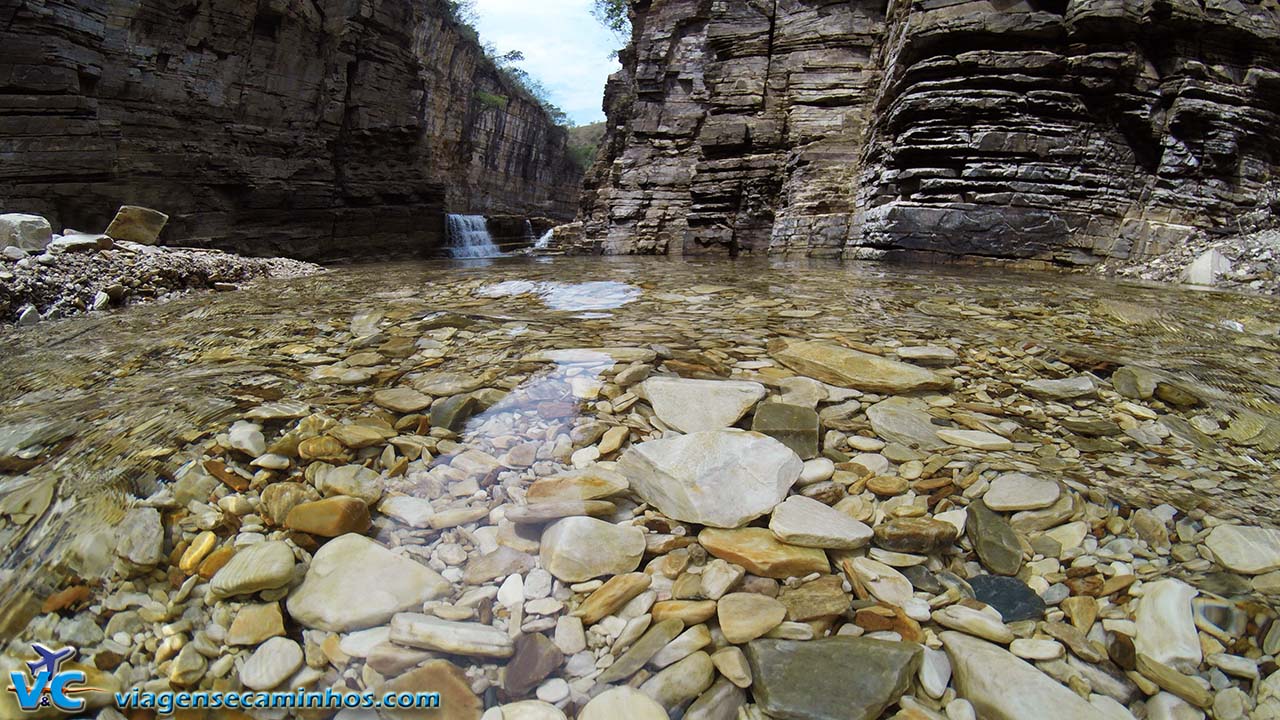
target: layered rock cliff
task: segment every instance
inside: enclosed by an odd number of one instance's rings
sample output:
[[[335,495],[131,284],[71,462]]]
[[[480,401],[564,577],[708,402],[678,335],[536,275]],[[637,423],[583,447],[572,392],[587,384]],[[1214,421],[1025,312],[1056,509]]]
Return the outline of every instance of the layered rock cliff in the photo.
[[[1071,264],[1160,252],[1197,231],[1231,231],[1239,214],[1257,208],[1280,181],[1280,6],[1273,0],[773,0],[640,0],[634,4],[633,41],[608,89],[609,132],[602,158],[588,176],[581,212],[587,247],[597,251],[647,253],[779,253],[815,256],[980,255]]]
[[[472,36],[450,20],[441,0],[27,0],[0,7],[0,209],[43,214],[58,228],[101,230],[121,203],[149,205],[173,216],[162,238],[173,243],[324,259],[413,251],[441,244],[444,211],[572,217],[582,175],[566,153],[566,133],[552,123],[541,107],[494,68]]]

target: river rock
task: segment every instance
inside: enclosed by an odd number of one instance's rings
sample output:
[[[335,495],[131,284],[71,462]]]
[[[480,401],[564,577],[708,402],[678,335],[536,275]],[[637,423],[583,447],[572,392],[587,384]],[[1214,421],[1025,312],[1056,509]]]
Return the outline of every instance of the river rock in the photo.
[[[1033,666],[995,645],[958,632],[947,631],[940,634],[953,669],[954,683],[959,696],[969,701],[984,720],[1074,720],[1096,717],[1097,713],[1089,703]]]
[[[1195,673],[1202,660],[1202,652],[1194,618],[1192,601],[1198,593],[1196,589],[1178,579],[1164,579],[1143,584],[1143,593],[1136,612],[1137,633],[1134,639],[1136,651],[1184,673]]]
[[[158,243],[159,236],[169,218],[167,214],[151,209],[138,206],[124,205],[119,208],[116,215],[104,233],[115,240],[133,242],[145,245],[154,245]]]
[[[746,651],[754,681],[752,692],[760,708],[771,717],[799,720],[875,720],[890,705],[898,701],[907,690],[921,663],[922,650],[919,645],[844,636],[804,642],[787,640],[759,639],[748,643]]]
[[[595,591],[572,613],[581,618],[584,624],[590,625],[615,612],[632,599],[649,588],[652,581],[651,576],[645,573],[626,573],[612,577]]]
[[[316,553],[301,585],[292,592],[287,601],[288,613],[298,622],[306,627],[334,632],[347,632],[384,624],[397,613],[421,607],[424,601],[440,597],[450,592],[450,584],[433,570],[422,564],[396,554],[371,539],[355,534],[348,534],[330,541]]]
[[[287,585],[293,578],[295,559],[293,551],[287,543],[277,540],[258,543],[240,549],[210,580],[210,596],[215,599],[226,598],[266,590],[273,590]]]
[[[626,492],[630,486],[628,480],[620,474],[597,465],[579,470],[570,471],[553,476],[538,479],[528,487],[525,500],[530,504],[546,502],[575,501],[584,501],[605,498]]]
[[[303,650],[296,641],[283,637],[273,637],[258,647],[241,668],[240,675],[241,683],[248,689],[262,691],[269,690],[280,685],[286,680],[303,664]]]
[[[1010,623],[1025,620],[1039,620],[1043,618],[1046,610],[1046,605],[1043,599],[1025,583],[1016,578],[993,575],[979,575],[968,580],[978,600],[996,609],[1006,623]]]
[[[951,605],[932,612],[933,621],[945,627],[998,643],[1009,644],[1014,638],[1014,633],[1000,619],[986,612],[960,605]]]
[[[122,532],[116,548],[117,554],[133,565],[140,567],[148,567],[158,564],[164,557],[164,529],[159,511],[153,508],[134,508],[129,511],[120,524]]]
[[[877,546],[896,552],[928,554],[953,544],[959,536],[959,529],[951,523],[931,518],[892,518],[876,526],[874,533]]]
[[[565,713],[557,707],[540,700],[526,700],[513,703],[504,704],[497,709],[501,712],[492,720],[567,720]]]
[[[774,439],[757,433],[738,430],[718,430],[656,440],[637,444],[624,453],[616,468],[627,478],[633,491],[670,518],[713,527],[730,528],[737,527],[765,514],[784,499],[802,471],[803,463],[794,452]]]
[[[514,645],[506,632],[492,626],[474,622],[451,621],[418,613],[397,613],[391,620],[391,630],[390,639],[394,642],[406,646],[460,655],[505,658],[511,657],[514,652]]]
[[[243,606],[236,616],[226,634],[225,641],[226,645],[256,645],[270,638],[285,635],[284,623],[278,602],[263,604],[250,604]]]
[[[817,342],[797,342],[771,351],[772,357],[799,373],[829,384],[871,392],[895,394],[927,389],[946,389],[952,385],[951,379],[921,367],[834,345]]]
[[[363,533],[371,527],[371,521],[367,505],[363,500],[344,496],[335,496],[323,500],[296,505],[289,511],[284,524],[289,529],[325,537],[335,537],[349,533]]]
[[[618,525],[587,517],[572,517],[559,520],[547,527],[542,534],[540,548],[542,567],[563,582],[582,582],[601,575],[615,575],[635,571],[645,550],[644,532],[637,527]]]
[[[1022,547],[1017,535],[1007,520],[991,510],[980,500],[969,505],[966,532],[982,564],[991,572],[1001,575],[1016,575],[1022,566],[1023,558]]]
[[[907,397],[891,397],[867,408],[866,413],[874,431],[882,439],[926,451],[946,449],[949,445],[937,437],[938,426],[934,425],[926,403],[920,399]]]
[[[382,498],[377,507],[380,513],[399,522],[414,528],[425,528],[430,527],[430,519],[436,513],[429,500],[406,495],[389,495]]]
[[[788,447],[801,458],[806,460],[817,457],[819,450],[820,419],[818,413],[811,407],[775,402],[767,402],[758,406],[753,417],[752,430],[772,437]]]
[[[1023,392],[1040,399],[1063,401],[1096,396],[1097,392],[1095,382],[1091,377],[1082,375],[1070,378],[1060,379],[1050,379],[1029,381],[1022,385]]]
[[[723,429],[733,425],[747,413],[766,393],[764,386],[754,382],[687,379],[675,377],[652,377],[639,384],[637,394],[648,399],[659,419],[672,428],[687,433]]]
[[[697,651],[655,674],[640,686],[640,691],[652,698],[667,710],[672,710],[684,703],[695,698],[711,686],[715,678],[715,668],[707,652]]]
[[[12,246],[28,252],[42,252],[52,240],[52,227],[48,220],[38,215],[18,213],[0,214],[0,248]]]
[[[1232,571],[1249,575],[1263,574],[1280,568],[1280,530],[1255,526],[1221,525],[1214,528],[1205,539],[1205,544],[1220,564]]]
[[[734,644],[741,644],[762,636],[779,625],[787,617],[787,606],[773,598],[753,593],[730,593],[720,599],[717,608],[717,615],[721,629],[727,641]]]
[[[1004,474],[992,481],[991,486],[983,496],[983,502],[989,509],[1001,512],[1043,509],[1052,505],[1058,500],[1061,493],[1059,485],[1053,481],[1015,472]]]
[[[601,683],[611,683],[624,680],[640,670],[652,658],[679,635],[684,626],[681,620],[672,618],[658,620],[609,667],[596,680]]]
[[[314,488],[307,484],[295,482],[277,482],[269,485],[261,491],[261,497],[260,509],[265,519],[270,523],[277,526],[282,526],[292,508],[302,503],[320,500],[321,496]]]
[[[1013,443],[1004,437],[988,432],[958,429],[945,428],[937,431],[937,437],[947,443],[957,446],[986,451],[994,451],[1009,450],[1013,449]]]
[[[826,555],[822,550],[791,545],[779,542],[771,531],[763,528],[744,528],[732,530],[706,528],[698,536],[698,541],[711,555],[743,567],[749,572],[758,576],[779,579],[795,576],[803,576],[812,572],[829,573],[830,567]]]
[[[315,488],[325,497],[340,495],[357,498],[369,505],[375,505],[383,494],[383,481],[379,473],[363,466],[354,464],[322,469],[315,474]]]
[[[727,679],[720,677],[690,705],[684,716],[684,720],[737,720],[739,711],[746,704],[746,693]]]
[[[784,543],[806,547],[843,549],[855,549],[866,545],[872,537],[872,528],[857,520],[816,500],[798,495],[792,495],[774,508],[768,528]]]
[[[479,720],[484,709],[484,702],[471,690],[471,684],[462,669],[444,659],[432,659],[420,666],[401,675],[386,683],[379,689],[379,693],[400,692],[438,692],[440,696],[440,709],[414,709],[382,710],[378,713],[392,720]]]
[[[432,402],[432,398],[411,388],[402,387],[378,390],[374,394],[373,399],[376,404],[384,408],[400,413],[405,414],[418,412],[430,406]]]
[[[496,579],[528,572],[535,567],[535,559],[530,555],[502,544],[494,551],[485,555],[473,556],[467,564],[463,577],[464,582],[475,585],[483,584]]]
[[[631,687],[623,686],[606,690],[589,701],[578,714],[578,720],[668,720],[668,713],[660,704],[647,695]]]
[[[515,641],[513,654],[507,663],[502,687],[513,697],[527,694],[553,672],[563,663],[564,657],[560,650],[544,635],[539,633],[523,634]]]
[[[885,564],[867,557],[860,557],[843,561],[871,595],[882,602],[893,606],[902,607],[913,597],[914,589],[910,581],[895,569]]]

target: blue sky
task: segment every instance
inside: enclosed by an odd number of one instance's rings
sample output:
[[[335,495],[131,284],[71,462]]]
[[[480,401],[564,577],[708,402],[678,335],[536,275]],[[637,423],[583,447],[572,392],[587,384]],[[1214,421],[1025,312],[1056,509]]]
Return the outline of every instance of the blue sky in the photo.
[[[482,41],[493,44],[501,54],[515,49],[522,51],[526,58],[519,66],[542,83],[548,89],[552,102],[566,112],[576,124],[585,124],[602,121],[604,117],[601,107],[604,85],[609,75],[618,69],[618,63],[610,56],[621,45],[610,31],[599,24],[590,14],[592,0],[476,0],[477,26]]]

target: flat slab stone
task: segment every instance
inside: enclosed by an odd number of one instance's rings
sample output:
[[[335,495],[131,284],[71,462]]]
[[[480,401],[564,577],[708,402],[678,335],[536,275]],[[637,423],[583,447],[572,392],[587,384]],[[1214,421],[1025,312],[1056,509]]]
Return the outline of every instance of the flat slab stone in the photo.
[[[737,430],[716,430],[640,443],[631,447],[618,462],[617,470],[629,480],[632,491],[670,517],[682,521],[722,528],[738,527],[769,512],[784,498],[803,470],[802,460],[783,444],[762,434]]]
[[[937,433],[938,438],[949,444],[967,448],[990,451],[1009,450],[1013,448],[1013,443],[1004,437],[988,432],[970,430],[950,429],[940,429]]]
[[[315,554],[302,584],[291,593],[287,601],[288,613],[298,622],[306,627],[335,632],[347,632],[384,624],[397,613],[421,607],[424,602],[448,594],[451,588],[450,583],[425,565],[396,554],[371,539],[356,534],[348,534],[328,542]]]
[[[650,377],[638,386],[638,394],[648,399],[659,419],[668,426],[685,433],[722,429],[733,425],[767,393],[764,386],[756,382],[705,380],[670,377]]]
[[[775,359],[797,372],[829,384],[871,392],[900,393],[926,389],[947,389],[953,384],[951,379],[921,367],[834,345],[817,342],[791,343],[770,353]]]
[[[1002,475],[994,480],[983,497],[984,503],[992,510],[1004,512],[1041,509],[1052,505],[1060,497],[1061,489],[1055,481],[1014,472]]]
[[[791,449],[801,458],[807,460],[817,457],[819,450],[820,417],[814,408],[799,405],[771,402],[758,405],[753,418],[752,430],[772,437]]]
[[[391,619],[390,640],[401,645],[459,655],[504,658],[513,656],[515,647],[507,632],[493,626],[472,622],[451,621],[419,613],[399,613]]]
[[[1249,575],[1263,574],[1280,568],[1280,530],[1254,526],[1222,525],[1213,529],[1205,540],[1205,544],[1222,565],[1232,571]]]
[[[979,575],[968,580],[978,600],[987,604],[999,611],[1004,621],[1008,623],[1024,620],[1039,620],[1043,618],[1046,610],[1046,605],[1039,595],[1022,581],[1015,578],[992,575]]]
[[[126,205],[120,207],[116,215],[104,233],[116,240],[128,241],[146,245],[156,245],[160,234],[170,217],[162,212],[143,207]]]
[[[615,575],[635,571],[645,550],[644,532],[637,527],[618,525],[588,517],[571,517],[559,520],[547,527],[542,534],[540,548],[542,566],[557,578],[565,582],[582,582],[601,575]]]
[[[1026,382],[1022,387],[1023,392],[1040,399],[1057,400],[1068,400],[1096,396],[1097,388],[1092,378],[1083,375],[1071,378],[1038,380]]]
[[[295,558],[292,549],[284,541],[268,541],[242,548],[211,578],[210,591],[213,598],[227,598],[260,591],[276,589],[286,585],[292,580]]]
[[[1198,593],[1195,588],[1177,579],[1165,579],[1144,584],[1136,615],[1137,634],[1134,639],[1137,652],[1184,673],[1196,673],[1203,657],[1194,618],[1192,601]]]
[[[1023,561],[1022,547],[1017,535],[1007,520],[991,510],[980,500],[969,505],[966,523],[966,532],[981,563],[991,572],[1001,575],[1014,576],[1021,569]]]
[[[402,387],[378,390],[374,394],[374,402],[380,406],[401,413],[411,413],[420,411],[430,406],[432,402],[432,398],[411,388]]]
[[[871,406],[865,411],[875,433],[884,440],[928,451],[947,449],[950,445],[938,438],[937,432],[940,428],[932,423],[932,417],[927,413],[928,405],[918,398],[900,397],[892,397]]]
[[[1076,720],[1099,717],[1093,706],[1070,690],[1033,666],[996,645],[959,632],[947,631],[940,634],[953,669],[953,681],[960,697],[969,701],[983,720]]]
[[[750,573],[764,577],[779,579],[795,576],[803,576],[812,572],[829,573],[830,567],[825,551],[819,549],[795,546],[779,542],[771,531],[762,528],[722,529],[706,528],[698,536],[698,542],[713,556],[742,566]]]
[[[855,549],[866,545],[872,537],[872,529],[865,524],[816,500],[798,495],[792,495],[774,508],[768,528],[784,543],[806,547],[841,549]]]
[[[921,663],[923,649],[914,643],[898,643],[862,638],[835,637],[810,641],[760,639],[748,643],[746,652],[754,681],[752,692],[757,703],[768,716],[793,720],[876,720],[888,706],[898,701],[907,690]]]

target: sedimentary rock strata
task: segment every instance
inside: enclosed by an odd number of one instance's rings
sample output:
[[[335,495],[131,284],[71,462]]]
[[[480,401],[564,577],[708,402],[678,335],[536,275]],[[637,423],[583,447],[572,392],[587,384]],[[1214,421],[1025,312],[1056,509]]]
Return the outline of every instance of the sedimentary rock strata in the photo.
[[[161,240],[249,252],[319,259],[417,251],[442,242],[444,211],[566,218],[572,215],[580,172],[567,155],[565,131],[555,127],[539,105],[500,74],[465,30],[449,20],[443,0],[344,3],[333,0],[259,3],[179,4],[127,0],[51,1],[20,4],[0,15],[0,200],[2,210],[37,213],[61,228],[102,231],[120,204],[147,205],[171,215]]]
[[[1277,178],[1280,142],[1272,129],[1280,118],[1280,9],[1266,2],[1136,2],[1119,0],[866,2],[651,0],[636,4],[633,41],[608,89],[609,130],[602,157],[589,176],[581,210],[585,234],[578,249],[618,253],[766,253],[855,257],[895,254],[988,256],[1067,264],[1092,264],[1100,259],[1163,252],[1201,230],[1234,230],[1240,213],[1265,206],[1263,190]]]

